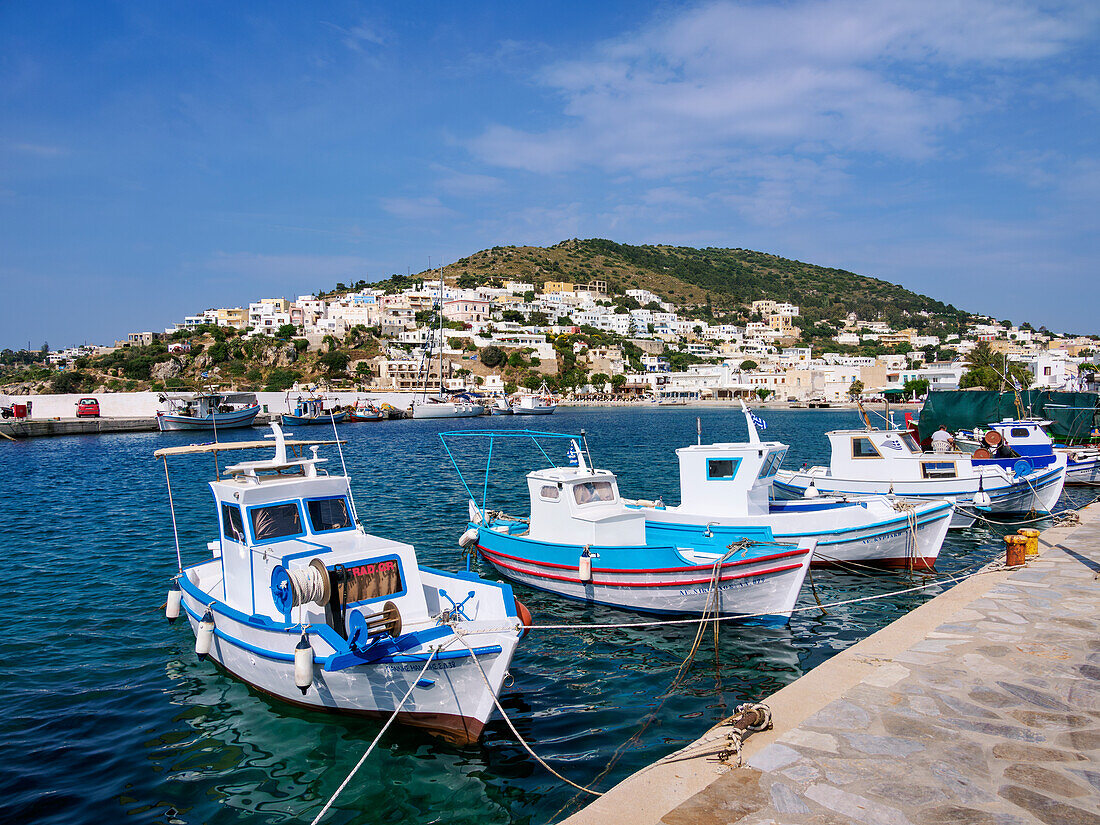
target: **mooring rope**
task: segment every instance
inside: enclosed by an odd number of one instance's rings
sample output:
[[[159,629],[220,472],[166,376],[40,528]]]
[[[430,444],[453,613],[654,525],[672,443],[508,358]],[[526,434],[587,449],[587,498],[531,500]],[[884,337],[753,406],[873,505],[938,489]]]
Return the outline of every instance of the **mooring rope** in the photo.
[[[438,648],[433,648],[424,666],[386,722],[352,770],[326,803],[322,809],[312,821],[310,825],[316,825],[325,815],[340,794],[346,787],[376,746],[385,732],[396,719],[400,710],[413,692],[439,650]]]
[[[518,741],[532,757],[545,769],[550,773],[567,784],[579,790],[598,797],[603,795],[602,793],[580,785],[568,779],[553,768],[542,758],[536,753],[518,731],[502,706],[498,697],[473,650],[462,637],[466,632],[453,627],[457,640],[466,648],[479,671],[487,687],[497,709]]]

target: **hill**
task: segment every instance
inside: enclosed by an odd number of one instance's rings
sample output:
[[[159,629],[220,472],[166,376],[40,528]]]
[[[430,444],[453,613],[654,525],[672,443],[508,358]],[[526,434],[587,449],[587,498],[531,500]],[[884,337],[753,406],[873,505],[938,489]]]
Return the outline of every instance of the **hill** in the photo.
[[[971,314],[884,280],[744,249],[696,248],[661,245],[632,246],[603,239],[572,240],[549,247],[493,247],[461,259],[447,267],[448,279],[454,278],[460,285],[473,285],[498,280],[529,280],[539,286],[548,281],[567,281],[583,285],[597,279],[607,281],[610,295],[622,294],[628,289],[648,289],[698,317],[727,317],[733,322],[749,320],[749,307],[754,300],[770,299],[799,305],[804,322],[839,322],[850,312],[865,320],[883,320],[896,328],[913,327],[934,334],[933,328],[957,333],[959,324],[969,319]],[[431,278],[429,272],[418,277]]]

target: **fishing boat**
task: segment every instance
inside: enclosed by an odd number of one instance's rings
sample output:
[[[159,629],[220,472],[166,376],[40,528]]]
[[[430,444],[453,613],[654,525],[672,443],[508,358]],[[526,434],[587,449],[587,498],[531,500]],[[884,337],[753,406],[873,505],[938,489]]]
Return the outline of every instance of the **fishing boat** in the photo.
[[[501,415],[512,415],[513,411],[507,397],[499,397],[494,399],[490,402],[488,407],[490,414],[494,416]]]
[[[830,464],[792,471],[778,470],[773,488],[778,497],[790,499],[823,493],[847,495],[892,494],[909,498],[945,499],[956,503],[951,528],[968,528],[983,514],[1008,515],[1050,512],[1060,495],[1066,478],[1066,459],[1065,455],[1040,458],[977,456],[958,451],[926,453],[908,430],[895,428],[873,429],[869,423],[866,429],[838,430],[826,433],[830,443]]]
[[[384,420],[385,418],[383,411],[370,401],[365,401],[360,400],[354,406],[350,406],[345,410],[346,416],[346,422],[351,423],[372,422]]]
[[[1023,457],[1034,464],[1039,460],[1049,463],[1053,456],[1060,454],[1065,456],[1067,462],[1066,485],[1091,485],[1100,483],[1100,449],[1092,447],[1056,445],[1048,430],[1053,421],[1038,419],[1025,419],[1019,420],[1008,418],[984,428],[958,431],[954,436],[956,447],[978,457]]]
[[[550,415],[556,410],[556,402],[545,381],[534,393],[517,394],[511,404],[511,410],[514,415]]]
[[[185,566],[176,532],[178,573],[166,607],[169,621],[184,613],[196,636],[196,653],[263,693],[302,707],[353,714],[390,716],[461,745],[476,741],[491,714],[528,615],[505,583],[483,580],[471,573],[449,573],[420,565],[412,545],[369,534],[360,524],[347,472],[330,474],[318,466],[328,459],[317,457],[321,445],[336,445],[344,462],[340,442],[287,440],[279,424],[272,424],[272,441],[228,442],[161,449],[153,454],[164,460],[170,505],[173,501],[167,458],[207,454],[231,451],[274,447],[273,457],[229,465],[211,483],[219,534],[206,545],[207,560]]]
[[[305,397],[299,395],[296,400],[294,408],[290,408],[289,393],[286,401],[291,412],[281,414],[280,421],[283,426],[303,426],[308,425],[341,423],[346,417],[346,412],[334,409],[326,409],[324,396],[310,394]]]
[[[211,392],[165,393],[158,397],[165,408],[157,412],[156,418],[159,431],[200,430],[226,429],[252,426],[260,408],[254,393]]]
[[[881,495],[853,497],[823,496],[782,501],[771,498],[773,482],[789,447],[777,441],[761,441],[755,416],[742,404],[748,430],[748,442],[702,444],[700,427],[697,444],[675,450],[679,463],[680,505],[670,507],[659,501],[626,501],[628,507],[636,507],[645,514],[648,536],[677,544],[685,536],[707,531],[719,536],[735,535],[747,526],[770,528],[776,542],[797,544],[805,540],[815,540],[814,566],[854,562],[885,567],[924,570],[933,569],[953,515],[953,505],[950,501],[901,498]]]
[[[815,541],[807,539],[792,543],[778,542],[766,524],[722,531],[686,530],[673,541],[652,531],[641,508],[629,506],[620,498],[616,476],[608,470],[594,468],[582,436],[522,431],[458,431],[440,435],[469,497],[469,525],[459,544],[473,548],[506,579],[576,600],[647,613],[733,616],[763,624],[787,624],[813,557]],[[485,507],[494,443],[500,439],[530,439],[549,461],[543,442],[568,442],[569,462],[532,471],[526,474],[530,506],[529,517],[509,516]],[[486,438],[489,452],[482,502],[478,505],[447,440]]]

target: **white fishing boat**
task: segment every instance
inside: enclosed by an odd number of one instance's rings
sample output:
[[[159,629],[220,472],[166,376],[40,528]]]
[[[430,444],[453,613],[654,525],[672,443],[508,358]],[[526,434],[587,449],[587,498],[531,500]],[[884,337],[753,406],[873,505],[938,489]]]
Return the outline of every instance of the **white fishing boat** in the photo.
[[[954,508],[950,501],[901,498],[890,496],[823,496],[778,502],[771,497],[774,478],[789,448],[779,441],[761,441],[753,414],[742,404],[748,430],[748,442],[705,444],[700,443],[675,450],[679,463],[680,505],[667,506],[662,502],[625,500],[628,506],[638,507],[645,515],[649,539],[678,543],[696,533],[735,534],[747,527],[769,527],[776,542],[797,543],[807,540],[817,541],[813,565],[823,565],[853,562],[878,566],[924,570],[933,568],[952,518]]]
[[[1039,458],[978,456],[956,451],[925,453],[909,431],[892,428],[880,430],[869,428],[827,432],[831,453],[830,464],[791,471],[779,470],[773,484],[777,495],[786,498],[803,498],[811,488],[818,493],[849,495],[892,494],[903,497],[945,499],[956,503],[951,528],[970,527],[981,514],[1012,515],[1050,512],[1060,496],[1066,477],[1066,457],[1062,455]]]
[[[557,404],[545,381],[536,392],[519,394],[514,397],[511,406],[512,413],[518,415],[548,415],[553,413],[556,409]]]
[[[412,545],[368,534],[359,523],[347,473],[330,475],[319,467],[318,447],[332,442],[286,440],[279,425],[272,424],[274,441],[198,445],[158,450],[154,455],[164,459],[170,503],[173,499],[167,458],[214,453],[236,450],[274,447],[273,458],[229,465],[211,483],[220,534],[206,545],[207,560],[184,566],[177,533],[178,587],[169,592],[167,614],[170,620],[183,611],[196,634],[196,652],[258,690],[290,703],[313,709],[390,717],[460,744],[476,741],[491,713],[528,615],[506,584],[483,580],[470,573],[448,573],[420,565]]]
[[[468,528],[459,543],[474,547],[504,578],[572,599],[648,613],[667,614],[724,615],[766,624],[785,624],[789,619],[813,557],[815,541],[778,542],[765,524],[717,533],[697,529],[674,540],[652,533],[644,512],[622,502],[615,474],[592,466],[581,436],[525,431],[463,431],[440,434],[450,456],[455,459],[447,439],[477,437],[489,440],[488,475],[496,439],[532,438],[544,456],[550,456],[539,442],[562,438],[569,443],[570,465],[538,469],[527,474],[530,508],[529,517],[512,517],[476,504],[470,492]],[[463,486],[471,490],[455,461]]]
[[[507,397],[499,397],[492,400],[488,408],[492,416],[503,415],[512,415],[512,410]]]
[[[164,393],[158,397],[164,409],[157,411],[156,420],[160,431],[205,430],[225,429],[251,426],[260,410],[255,393],[246,392],[219,392],[212,390],[208,392]]]

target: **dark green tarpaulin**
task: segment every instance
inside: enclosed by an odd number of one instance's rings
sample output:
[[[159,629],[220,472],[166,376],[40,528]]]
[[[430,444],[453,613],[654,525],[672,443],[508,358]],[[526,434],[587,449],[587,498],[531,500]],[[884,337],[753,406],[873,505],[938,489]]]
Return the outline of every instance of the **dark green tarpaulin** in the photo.
[[[1007,418],[1018,418],[1021,414],[1017,406],[1016,393],[979,390],[931,391],[918,418],[921,439],[927,438],[942,425],[946,425],[949,431],[978,427]],[[1087,441],[1093,428],[1100,425],[1100,412],[1097,393],[1024,390],[1019,393],[1024,416],[1052,420],[1051,433],[1057,440]]]

